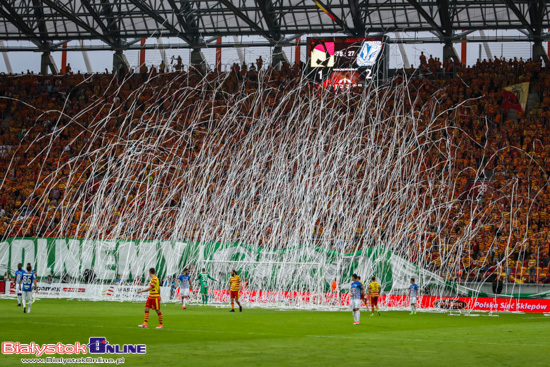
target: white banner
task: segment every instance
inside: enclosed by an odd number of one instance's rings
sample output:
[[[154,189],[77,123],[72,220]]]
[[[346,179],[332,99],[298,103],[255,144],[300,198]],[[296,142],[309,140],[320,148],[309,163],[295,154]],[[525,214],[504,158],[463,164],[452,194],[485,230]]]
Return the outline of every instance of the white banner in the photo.
[[[145,301],[147,298],[147,293],[137,294],[138,290],[146,288],[148,286],[120,285],[84,284],[72,283],[56,283],[50,284],[43,282],[38,282],[38,292],[33,292],[37,298],[58,298],[81,299],[106,300],[133,301]],[[15,286],[15,282],[6,282],[6,287],[5,294],[14,296],[16,295]],[[162,302],[170,300],[170,287],[160,287]]]

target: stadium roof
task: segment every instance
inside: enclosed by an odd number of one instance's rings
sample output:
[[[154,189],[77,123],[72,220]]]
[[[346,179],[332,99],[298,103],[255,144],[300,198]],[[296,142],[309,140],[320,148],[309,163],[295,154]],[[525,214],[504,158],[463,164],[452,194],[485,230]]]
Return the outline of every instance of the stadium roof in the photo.
[[[0,4],[0,40],[32,41],[34,50],[54,50],[70,40],[101,40],[105,49],[128,49],[146,37],[176,37],[189,46],[207,45],[219,37],[235,35],[246,36],[262,36],[267,44],[288,44],[301,35],[321,33],[326,34],[335,33],[359,36],[368,34],[400,31],[409,32],[430,31],[439,42],[458,41],[461,37],[477,30],[497,30],[516,29],[523,33],[522,40],[543,40],[550,36],[544,31],[550,27],[549,2],[540,0],[301,0],[22,0],[2,0]]]

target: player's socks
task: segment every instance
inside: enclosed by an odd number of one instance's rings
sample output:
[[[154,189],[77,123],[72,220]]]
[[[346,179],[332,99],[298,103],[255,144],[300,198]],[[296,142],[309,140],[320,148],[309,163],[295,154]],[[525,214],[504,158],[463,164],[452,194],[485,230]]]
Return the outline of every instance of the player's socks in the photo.
[[[24,312],[25,314],[26,312],[26,307],[23,308]]]
[[[161,312],[158,313],[159,324],[162,325],[163,323],[163,316]]]
[[[240,304],[239,307],[240,312],[242,312],[242,307]]]
[[[21,295],[17,295],[18,305],[19,306],[21,306],[22,301],[22,297]]]
[[[29,301],[28,304],[27,313],[30,313],[31,311],[32,302]]]
[[[144,323],[142,324],[146,325],[148,324],[149,316],[149,311],[146,311],[144,317]]]
[[[356,311],[357,317],[356,315],[357,319],[357,323],[359,324],[360,320],[360,311],[358,311],[360,310]]]

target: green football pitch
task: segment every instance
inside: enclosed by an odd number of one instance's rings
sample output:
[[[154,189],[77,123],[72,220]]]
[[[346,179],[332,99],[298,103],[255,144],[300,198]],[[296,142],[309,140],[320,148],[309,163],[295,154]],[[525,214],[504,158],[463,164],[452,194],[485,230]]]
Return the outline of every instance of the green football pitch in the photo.
[[[0,299],[0,340],[24,343],[52,344],[60,342],[68,344],[87,343],[89,337],[106,337],[110,344],[146,344],[147,354],[115,356],[124,358],[125,366],[329,366],[495,366],[548,366],[550,346],[550,318],[539,314],[502,314],[498,317],[455,317],[438,313],[420,313],[411,317],[408,312],[389,311],[373,317],[362,311],[361,325],[354,326],[351,312],[285,311],[245,308],[243,312],[229,313],[227,308],[193,305],[182,311],[178,304],[162,304],[165,329],[156,331],[157,315],[152,311],[149,330],[137,328],[143,317],[143,305],[138,303],[96,302],[69,300],[39,300],[33,306],[31,314],[24,314],[14,299]],[[1,354],[0,366],[22,366],[21,358],[29,356]]]

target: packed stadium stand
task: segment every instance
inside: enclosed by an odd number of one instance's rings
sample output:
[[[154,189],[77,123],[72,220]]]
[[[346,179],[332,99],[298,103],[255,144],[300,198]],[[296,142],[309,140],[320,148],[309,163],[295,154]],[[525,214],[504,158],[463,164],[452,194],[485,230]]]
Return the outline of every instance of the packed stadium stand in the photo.
[[[503,273],[510,282],[550,282],[550,186],[547,179],[550,166],[550,72],[541,62],[518,59],[509,60],[497,59],[479,61],[469,68],[460,64],[422,57],[418,67],[396,72],[393,82],[397,84],[407,78],[412,99],[428,104],[435,93],[441,101],[441,109],[455,108],[458,113],[453,123],[473,139],[460,145],[454,156],[458,170],[462,172],[455,199],[467,200],[473,190],[479,199],[480,187],[472,187],[473,176],[483,166],[481,209],[484,198],[497,193],[517,192],[519,215],[510,216],[504,203],[501,207],[492,207],[489,216],[514,218],[504,221],[505,228],[512,227],[511,236],[505,235],[501,226],[485,225],[460,256],[462,265],[449,278],[476,281]],[[55,218],[55,209],[65,195],[64,184],[49,191],[50,222],[41,221],[31,209],[47,187],[41,187],[32,195],[36,182],[55,171],[60,164],[82,151],[97,148],[88,146],[92,124],[109,114],[112,109],[118,109],[118,118],[106,125],[102,132],[107,136],[117,130],[128,106],[137,103],[136,118],[152,103],[159,103],[166,109],[170,108],[171,100],[151,101],[148,94],[132,95],[131,91],[148,79],[151,88],[169,88],[173,94],[184,84],[192,86],[202,80],[203,74],[195,69],[161,73],[155,68],[125,75],[101,74],[86,75],[72,72],[62,75],[50,76],[29,74],[0,76],[0,117],[0,170],[5,173],[0,199],[0,232],[3,238],[26,237],[52,237],[79,238],[77,223],[84,216],[91,215],[84,210],[75,214],[72,225],[61,225]],[[223,93],[255,92],[259,82],[275,87],[271,102],[272,106],[289,91],[298,88],[315,88],[301,83],[301,67],[285,64],[280,71],[259,63],[250,65],[236,65],[223,76]],[[410,255],[409,260],[414,262],[422,256],[436,273],[441,266],[440,253],[463,230],[470,225],[470,212],[454,213],[461,218],[462,228],[454,227],[452,232],[444,222],[427,234],[424,251]],[[516,107],[508,108],[505,87],[530,81],[529,99],[525,111]],[[194,149],[180,152],[190,159],[196,158],[206,137],[200,133],[193,136]],[[187,105],[199,104],[212,99],[211,90],[195,95],[186,101]],[[88,179],[91,172],[79,172],[77,167],[71,172],[64,168],[63,175],[76,175],[76,181]],[[45,149],[50,149],[47,162],[35,159]],[[79,111],[87,111],[78,117],[78,123],[64,128]],[[363,229],[358,227],[356,236],[363,247],[369,245],[361,239]],[[319,224],[313,236],[323,237],[323,223]],[[205,78],[213,80],[221,76],[213,70]],[[220,107],[227,107],[227,99],[219,97]],[[495,266],[504,258],[503,267]],[[190,123],[182,117],[181,124]]]

